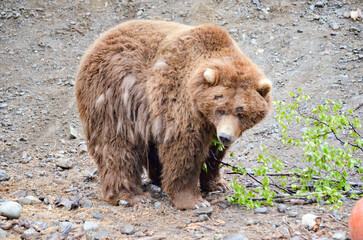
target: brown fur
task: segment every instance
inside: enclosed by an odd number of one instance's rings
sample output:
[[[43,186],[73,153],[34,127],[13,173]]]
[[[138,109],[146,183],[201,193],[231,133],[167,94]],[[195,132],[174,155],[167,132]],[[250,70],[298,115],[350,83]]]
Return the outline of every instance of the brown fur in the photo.
[[[91,46],[83,58],[76,80],[76,93],[79,111],[88,145],[90,154],[97,163],[103,189],[104,199],[115,204],[120,198],[135,203],[145,198],[145,194],[141,191],[141,175],[144,166],[148,171],[149,176],[154,183],[161,184],[177,209],[188,209],[209,205],[202,198],[198,187],[199,179],[202,190],[214,190],[215,186],[224,187],[220,179],[219,168],[211,151],[220,159],[225,155],[209,147],[214,132],[230,135],[232,141],[241,136],[242,132],[260,122],[267,114],[271,106],[270,85],[262,82],[263,74],[238,48],[234,42],[224,30],[218,27],[205,25],[194,27],[173,23],[153,21],[134,21],[122,24],[108,31]],[[214,82],[207,82],[203,75],[208,67],[215,73]],[[206,161],[209,171],[201,174],[201,165]]]

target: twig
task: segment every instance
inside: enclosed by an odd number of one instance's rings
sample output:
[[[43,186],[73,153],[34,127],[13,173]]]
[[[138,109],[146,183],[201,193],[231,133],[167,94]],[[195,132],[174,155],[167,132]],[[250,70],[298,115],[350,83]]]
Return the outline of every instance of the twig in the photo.
[[[353,111],[355,111],[359,109],[359,108],[363,106],[363,103],[360,103],[356,108],[355,107]]]
[[[339,223],[345,227],[349,228],[348,227],[348,224],[344,223],[345,222],[340,221],[337,219],[331,214],[329,214],[329,217],[333,219],[335,221]]]

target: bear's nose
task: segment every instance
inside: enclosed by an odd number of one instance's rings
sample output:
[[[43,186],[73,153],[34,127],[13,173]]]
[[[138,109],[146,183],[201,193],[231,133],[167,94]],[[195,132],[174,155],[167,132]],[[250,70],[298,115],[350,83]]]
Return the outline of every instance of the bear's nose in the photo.
[[[228,135],[224,133],[221,133],[218,137],[220,141],[221,141],[223,145],[228,146],[231,140],[231,136]]]

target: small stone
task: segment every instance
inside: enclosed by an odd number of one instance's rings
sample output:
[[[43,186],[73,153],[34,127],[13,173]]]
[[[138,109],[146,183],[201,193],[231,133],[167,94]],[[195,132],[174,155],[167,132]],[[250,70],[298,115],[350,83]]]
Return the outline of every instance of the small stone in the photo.
[[[93,204],[91,200],[85,199],[84,199],[81,206],[83,207],[81,208],[92,207],[93,205]]]
[[[236,233],[238,234],[228,235],[224,237],[223,236],[223,240],[248,240],[248,238],[243,235],[239,233]]]
[[[42,229],[44,230],[48,228],[47,224],[43,222],[34,222],[31,224],[38,226]]]
[[[23,205],[28,205],[32,204],[41,203],[41,202],[42,201],[37,198],[33,196],[25,196],[27,197],[20,198],[16,201],[19,203]]]
[[[280,231],[284,237],[290,237],[290,232],[288,228],[287,227],[284,227],[280,228]]]
[[[332,237],[332,239],[337,240],[345,240],[346,238],[346,234],[343,232],[335,232]]]
[[[324,7],[324,3],[322,1],[318,1],[315,3],[315,7],[323,8]]]
[[[0,109],[3,109],[8,107],[8,104],[4,103],[0,105]]]
[[[21,237],[21,239],[30,240],[35,239],[39,239],[40,237],[40,233],[38,232],[33,228],[30,228],[25,231],[24,232]]]
[[[60,158],[62,159],[58,159],[56,163],[56,166],[61,168],[62,169],[71,169],[73,166],[73,164],[70,159]]]
[[[303,30],[299,29],[298,28],[297,33],[303,33]]]
[[[199,216],[199,221],[201,222],[206,221],[210,219],[207,214],[202,214],[200,215]]]
[[[236,29],[230,29],[229,32],[231,34],[238,33],[238,30]]]
[[[80,144],[78,148],[78,154],[81,155],[87,152],[87,145],[85,144]]]
[[[7,234],[4,230],[0,228],[0,239],[7,239]]]
[[[330,24],[330,28],[334,30],[335,31],[339,29],[340,28],[339,24],[335,23],[337,22],[333,22]]]
[[[162,203],[158,201],[154,203],[154,208],[159,208],[162,204]]]
[[[95,222],[87,221],[86,220],[83,226],[83,228],[86,232],[89,231],[95,231],[99,229],[99,224]]]
[[[22,208],[20,204],[16,202],[8,201],[4,201],[6,202],[0,202],[0,215],[8,218],[9,219],[16,219],[20,217],[22,210]]]
[[[121,227],[120,231],[121,231],[122,234],[130,235],[134,233],[134,229],[133,225],[129,224],[128,225]]]
[[[65,222],[60,222],[59,226],[61,230],[62,231],[69,227],[70,226],[72,226],[72,223],[67,221],[63,221]]]
[[[98,219],[103,219],[103,216],[99,214],[95,214],[94,213],[93,218]]]
[[[77,137],[77,131],[71,126],[70,125],[68,132],[68,139],[76,139]]]
[[[196,209],[195,208],[194,213],[199,216],[200,215],[205,214],[209,216],[213,213],[214,210],[213,207],[203,207],[201,208]]]
[[[294,212],[289,212],[288,216],[292,218],[296,218],[298,216],[298,212],[296,212],[292,211]]]
[[[49,198],[44,198],[43,203],[44,201],[44,204],[48,205],[49,203]]]
[[[334,218],[339,221],[341,221],[341,219],[342,219],[340,215],[339,215],[337,210],[332,210],[331,213]]]
[[[0,170],[0,182],[3,181],[7,181],[11,178],[10,177],[4,170]]]
[[[291,240],[300,240],[302,239],[298,236],[295,236],[290,239]]]
[[[39,174],[40,176],[44,176],[45,175],[45,171],[40,171]]]
[[[280,213],[282,213],[286,212],[287,206],[283,204],[279,204],[277,207],[277,211]]]
[[[29,173],[28,173],[24,175],[28,178],[33,178],[33,174]]]
[[[109,239],[108,238],[104,237],[110,233],[107,231],[102,230],[98,232],[93,236],[95,240],[105,239]]]
[[[125,200],[119,200],[118,205],[120,206],[127,207],[131,206],[128,204],[130,203]]]
[[[256,208],[254,211],[255,214],[266,214],[268,211],[269,210],[265,207],[259,207],[261,208]]]

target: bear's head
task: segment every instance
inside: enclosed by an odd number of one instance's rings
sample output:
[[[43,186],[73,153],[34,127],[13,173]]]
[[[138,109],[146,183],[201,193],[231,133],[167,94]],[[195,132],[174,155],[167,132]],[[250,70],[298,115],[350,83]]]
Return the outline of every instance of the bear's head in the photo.
[[[235,60],[229,57],[213,59],[206,60],[198,69],[188,83],[188,87],[197,110],[201,116],[214,126],[219,140],[226,146],[231,144],[242,135],[243,132],[261,121],[268,113],[271,107],[271,95],[270,91],[272,86],[271,81],[265,78],[261,70],[247,58],[242,60]]]

